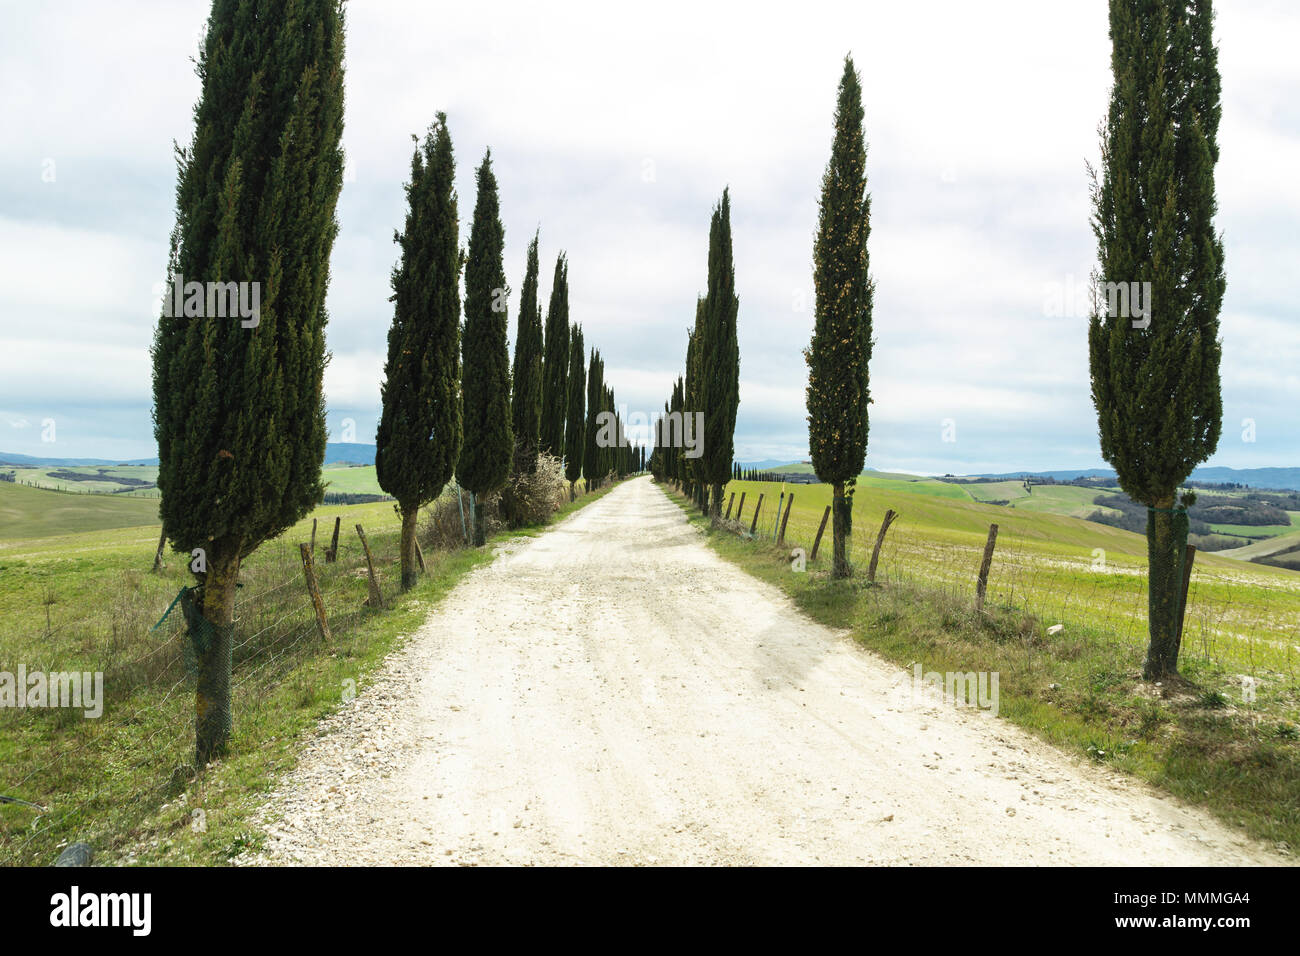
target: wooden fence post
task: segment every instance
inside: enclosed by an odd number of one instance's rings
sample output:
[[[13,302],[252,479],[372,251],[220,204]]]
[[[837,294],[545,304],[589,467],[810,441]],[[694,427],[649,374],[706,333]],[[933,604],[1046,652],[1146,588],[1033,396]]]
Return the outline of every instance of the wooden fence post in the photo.
[[[816,557],[831,510],[831,505],[826,507],[818,529],[812,550],[809,556],[809,561],[815,561]]]
[[[733,506],[735,501],[735,493],[732,492],[729,499],[726,514],[724,520],[730,521]]]
[[[1180,647],[1182,636],[1191,574],[1197,548],[1189,543],[1186,547],[1181,590],[1181,604],[1177,639]]]
[[[752,536],[755,532],[755,531],[761,510],[764,494],[760,493],[750,530]]]
[[[887,509],[879,532],[876,540],[868,571],[868,583],[874,583],[879,557],[887,530],[899,514],[891,509]]]
[[[783,546],[787,526],[794,498],[794,494],[792,491],[789,496],[781,523],[778,539],[778,544]]]
[[[331,546],[326,553],[326,563],[332,563],[337,560],[338,550],[338,543],[341,518],[336,516]]]
[[[417,560],[422,574],[427,574],[427,570],[424,557],[421,546],[418,540],[418,534],[414,539]]]
[[[743,509],[745,501],[746,492],[742,491],[738,509],[736,515],[736,522],[742,522],[743,516]]]
[[[312,533],[311,531],[310,550],[314,556],[314,552],[317,529],[317,519],[313,517]]]
[[[311,598],[321,639],[327,642],[331,640],[331,635],[327,621],[323,602],[316,577],[312,553],[308,545],[300,543],[300,553],[308,590]]]
[[[164,529],[160,535],[152,570],[156,573],[164,568],[163,556],[166,540],[166,533]]]
[[[362,525],[358,522],[356,529],[362,544],[366,559],[369,579],[369,603],[373,610],[383,607],[382,598],[378,584],[372,556]]]
[[[987,541],[984,550],[977,583],[976,602],[976,612],[982,612],[984,603],[988,577],[993,556],[998,530],[998,525],[995,523],[990,525]]]

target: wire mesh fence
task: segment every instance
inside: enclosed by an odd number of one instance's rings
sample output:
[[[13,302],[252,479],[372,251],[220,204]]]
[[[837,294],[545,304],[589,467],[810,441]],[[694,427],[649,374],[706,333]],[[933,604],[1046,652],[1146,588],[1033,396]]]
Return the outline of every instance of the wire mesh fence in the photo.
[[[1081,626],[1121,643],[1144,646],[1147,638],[1147,599],[1146,554],[1056,540],[1051,523],[1029,524],[1021,514],[1011,528],[1004,523],[996,543],[985,603],[1022,609],[1046,622]],[[1183,652],[1254,677],[1282,676],[1293,683],[1300,674],[1300,585],[1287,580],[1293,573],[1198,552],[1190,577],[1182,642]],[[945,528],[910,520],[908,498],[901,497],[892,504],[901,514],[885,535],[875,577],[883,584],[897,582],[974,602],[977,577],[989,527],[974,520],[967,528]],[[744,533],[751,529],[758,493],[764,498],[754,536],[775,543],[785,520],[784,545],[810,555],[825,513],[828,491],[812,486],[746,482],[731,489],[746,494],[744,514],[734,510],[732,519]],[[869,565],[885,508],[854,501],[850,560],[860,571]],[[827,519],[813,567],[829,568],[832,544],[832,522]],[[784,508],[794,494],[789,520],[776,518],[778,507]],[[1001,517],[990,505],[984,512],[987,522],[998,523]]]
[[[97,720],[83,708],[32,705],[0,707],[0,793],[27,803],[0,803],[0,864],[49,864],[68,840],[96,841],[128,831],[148,810],[182,791],[192,776],[195,759],[195,659],[179,600],[170,608],[177,586],[193,582],[181,567],[164,577],[131,571],[102,577],[84,593],[69,594],[0,626],[0,673],[101,675]],[[318,536],[314,569],[333,640],[329,645],[321,639],[298,548],[301,529],[265,544],[242,564],[235,606],[231,685],[232,719],[237,732],[256,731],[275,704],[274,693],[310,658],[335,654],[352,629],[370,614],[368,564],[350,514],[344,518],[336,561],[323,560],[328,541]],[[364,525],[384,606],[400,595],[400,521],[394,512],[377,521],[374,508]],[[438,550],[422,526],[419,536],[427,556]],[[142,569],[152,565],[153,551],[139,556]],[[95,611],[83,612],[93,592]]]

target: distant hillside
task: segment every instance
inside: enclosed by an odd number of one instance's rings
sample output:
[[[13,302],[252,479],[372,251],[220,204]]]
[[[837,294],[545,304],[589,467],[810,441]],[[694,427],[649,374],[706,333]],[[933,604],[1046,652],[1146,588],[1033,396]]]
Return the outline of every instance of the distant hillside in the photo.
[[[327,443],[324,464],[339,463],[373,465],[375,461],[376,446],[372,444],[350,443]]]
[[[122,465],[141,466],[157,466],[158,458],[128,460],[85,458],[57,458],[35,457],[14,453],[0,452],[0,465],[14,465],[44,467],[73,467]]]
[[[125,460],[90,458],[52,458],[31,456],[14,453],[0,452],[0,465],[13,465],[33,467],[76,467],[121,465],[142,466],[158,466],[158,458]],[[324,463],[374,464],[376,446],[356,443],[327,443]]]
[[[67,493],[0,481],[0,540],[21,539],[147,525],[159,526],[158,501],[118,495],[95,495]]]
[[[1247,469],[1236,469],[1225,467],[1202,467],[1192,471],[1191,480],[1213,483],[1234,483],[1253,488],[1289,490],[1300,491],[1300,468],[1271,467]],[[1050,478],[1060,481],[1069,481],[1079,477],[1093,477],[1115,480],[1115,472],[1105,469],[1076,469],[1039,472],[1016,472],[967,476],[993,479]]]

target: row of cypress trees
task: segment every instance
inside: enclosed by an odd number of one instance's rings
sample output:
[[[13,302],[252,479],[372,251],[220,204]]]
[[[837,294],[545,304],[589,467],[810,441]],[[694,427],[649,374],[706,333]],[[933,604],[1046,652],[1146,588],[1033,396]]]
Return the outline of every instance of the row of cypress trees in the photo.
[[[159,451],[160,518],[174,550],[190,554],[197,583],[179,596],[196,658],[196,763],[201,766],[226,752],[230,733],[234,606],[241,561],[309,513],[324,497],[321,473],[327,437],[323,383],[330,253],[337,233],[336,205],[343,183],[344,11],[339,1],[214,0],[196,62],[201,87],[190,144],[177,150],[176,216],[166,269],[169,283],[258,283],[258,319],[184,316],[164,309],[152,341],[154,429]],[[402,587],[415,583],[415,528],[419,506],[437,497],[451,477],[480,498],[503,487],[512,472],[530,468],[541,450],[564,458],[569,487],[583,474],[594,487],[611,474],[631,473],[634,455],[618,427],[619,446],[587,451],[587,414],[615,407],[596,352],[595,401],[585,387],[582,329],[568,326],[567,260],[558,258],[544,342],[537,302],[537,236],[530,245],[517,340],[512,394],[498,192],[489,150],[476,172],[477,193],[468,247],[460,248],[453,148],[444,113],[440,113],[412,155],[404,228],[394,236],[401,254],[391,276],[393,318],[388,337],[376,455],[378,482],[396,499],[401,516]],[[484,543],[483,511],[477,510],[474,541]],[[460,277],[465,284],[461,322]]]
[[[1177,495],[1194,468],[1215,452],[1220,437],[1222,413],[1219,322],[1225,288],[1222,236],[1216,231],[1215,167],[1219,156],[1217,136],[1222,109],[1212,0],[1109,0],[1112,82],[1108,114],[1101,128],[1101,169],[1092,173],[1093,227],[1099,255],[1088,335],[1092,392],[1103,458],[1115,468],[1120,486],[1134,500],[1148,506],[1148,646],[1142,673],[1151,680],[1176,676],[1183,613],[1182,592],[1190,494]],[[864,464],[869,426],[871,329],[874,283],[869,274],[870,197],[867,193],[860,79],[847,56],[838,92],[831,157],[824,173],[814,251],[815,329],[805,355],[809,370],[807,397],[810,453],[816,475],[833,486],[833,577],[848,577],[853,485]],[[689,460],[661,425],[650,464],[655,475],[680,483],[700,501],[710,466]],[[697,323],[688,340],[686,377],[676,380],[664,414],[698,408],[712,386],[710,364],[698,365],[703,311],[697,308]],[[1112,297],[1112,289],[1146,286],[1147,308],[1140,323],[1129,310],[1113,308],[1136,294]]]
[[[870,197],[866,192],[866,151],[860,81],[850,57],[846,57],[838,94],[831,157],[824,173],[814,249],[815,329],[805,356],[809,369],[807,403],[811,457],[817,476],[833,487],[833,577],[848,577],[852,572],[849,562],[853,486],[865,463],[870,399],[868,369],[872,346],[871,317],[874,286],[869,274]],[[708,294],[697,301],[695,326],[688,334],[685,377],[678,377],[656,432],[650,468],[656,476],[674,481],[717,521],[723,485],[733,464],[733,434],[738,397],[738,354],[728,195],[725,191],[711,223]],[[703,454],[697,458],[687,457],[679,429],[688,428],[696,410],[704,411]]]
[[[609,474],[628,474],[624,456],[595,442],[594,452],[584,445],[587,432],[598,438],[597,416],[614,410],[614,394],[605,384],[599,352],[593,350],[590,371],[584,374],[583,329],[569,322],[568,259],[562,251],[557,258],[544,328],[539,298],[540,231],[529,242],[517,321],[513,369],[507,355],[507,287],[503,269],[504,231],[500,219],[498,193],[489,150],[476,174],[477,196],[467,252],[459,252],[452,148],[444,114],[440,113],[413,157],[405,231],[396,235],[402,256],[392,275],[394,312],[383,386],[383,411],[376,439],[378,476],[382,488],[397,499],[403,522],[402,585],[409,588],[416,580],[415,527],[419,507],[437,498],[454,473],[458,483],[480,500],[503,489],[511,477],[534,473],[540,454],[563,460],[572,500],[578,478],[585,476],[590,487],[597,487]],[[474,508],[474,544],[484,545],[485,511]],[[463,267],[465,282],[465,322],[459,326],[459,276]]]
[[[697,297],[694,324],[688,331],[685,374],[674,383],[671,396],[653,430],[650,469],[657,478],[671,480],[686,492],[715,523],[720,519],[723,489],[733,475],[734,431],[739,402],[738,300],[735,285],[729,189],[725,189],[711,216],[706,295]],[[696,434],[696,422],[702,420],[702,431]]]

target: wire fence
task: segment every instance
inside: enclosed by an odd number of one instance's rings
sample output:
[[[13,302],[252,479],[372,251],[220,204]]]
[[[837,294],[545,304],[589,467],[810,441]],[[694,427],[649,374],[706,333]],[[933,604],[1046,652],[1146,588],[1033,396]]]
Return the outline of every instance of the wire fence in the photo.
[[[9,626],[0,621],[0,673],[102,673],[101,717],[91,720],[84,709],[65,707],[0,707],[0,794],[25,803],[0,802],[0,865],[48,864],[70,840],[111,841],[132,828],[149,810],[182,793],[194,773],[194,657],[179,601],[168,609],[175,588],[191,582],[183,564],[161,576],[147,573],[154,556],[152,548],[140,556],[141,572],[128,571],[86,586],[86,593],[99,597],[90,613],[81,593],[48,601]],[[369,570],[352,512],[343,511],[336,561],[325,560],[333,521],[317,539],[313,564],[332,639],[328,644],[321,639],[298,548],[301,529],[265,545],[242,564],[235,606],[231,686],[232,721],[238,733],[258,733],[277,704],[275,693],[309,659],[337,654],[353,628],[369,615]],[[400,594],[400,521],[395,513],[380,521],[364,521],[383,606],[389,606]],[[423,524],[417,537],[429,560],[437,560],[428,525]]]
[[[1032,528],[1010,512],[1000,524],[985,601],[988,605],[1022,609],[1048,624],[1080,625],[1123,643],[1146,646],[1148,605],[1146,554],[1054,539],[1050,522]],[[1300,671],[1300,580],[1292,572],[1215,556],[1210,552],[1196,554],[1188,588],[1182,645],[1185,653],[1259,679],[1283,678],[1294,683]],[[975,522],[963,529],[938,528],[932,522],[909,522],[909,497],[900,496],[893,507],[900,513],[886,533],[875,576],[882,583],[896,582],[973,601],[989,527]],[[811,554],[825,511],[825,490],[763,481],[734,487],[736,504],[743,489],[747,499],[737,527],[748,534],[760,492],[764,500],[754,534],[758,538],[776,542],[785,516],[777,517],[778,506],[796,496],[785,528],[784,545]],[[862,572],[869,564],[885,509],[854,501],[850,561]],[[817,566],[830,566],[833,528],[827,519],[818,551]],[[997,511],[988,512],[989,523],[1000,523]],[[926,514],[924,500],[916,507]]]

